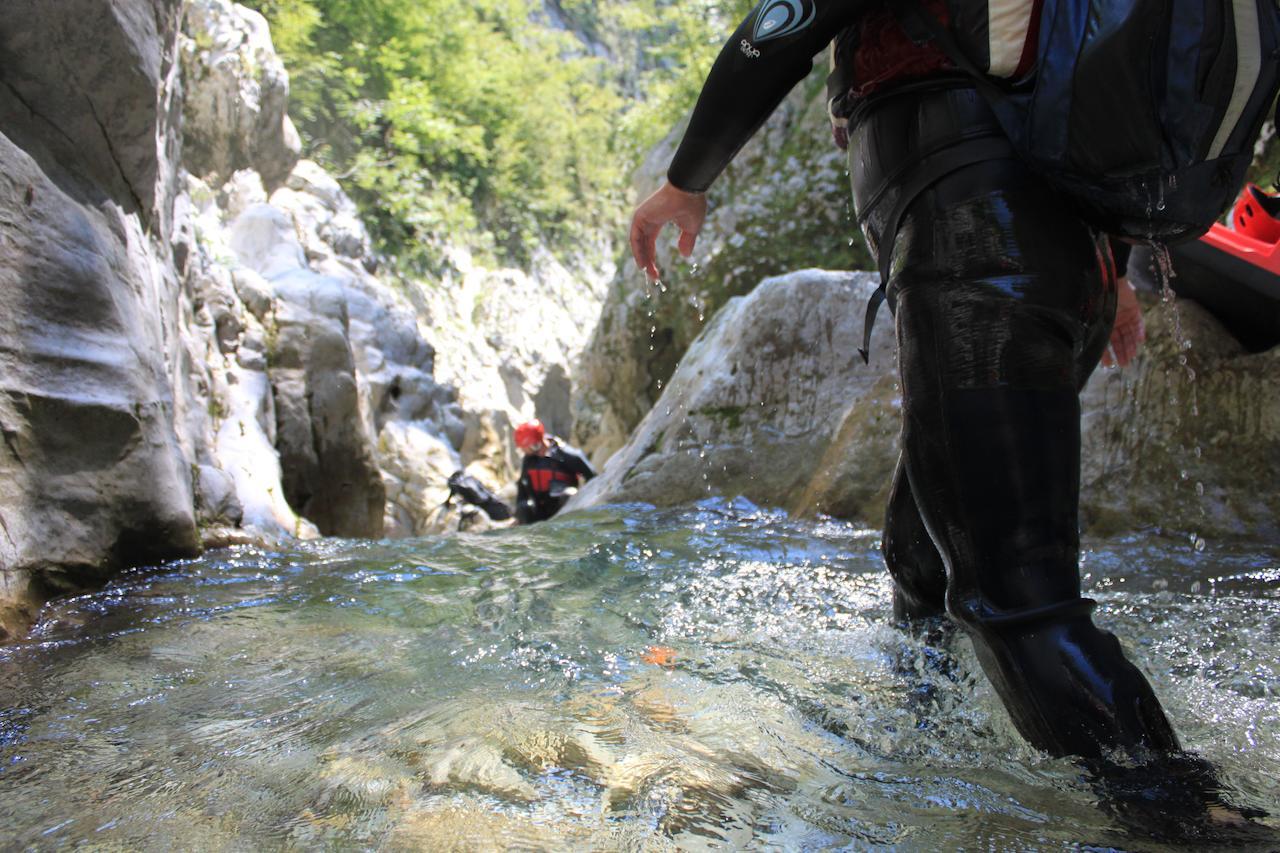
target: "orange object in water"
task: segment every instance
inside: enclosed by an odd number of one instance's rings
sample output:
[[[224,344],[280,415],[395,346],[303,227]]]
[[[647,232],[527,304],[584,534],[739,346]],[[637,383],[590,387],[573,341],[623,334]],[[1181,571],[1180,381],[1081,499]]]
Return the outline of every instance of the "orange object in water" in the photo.
[[[674,667],[676,659],[676,653],[674,649],[664,646],[649,646],[641,656],[643,662],[667,668]]]

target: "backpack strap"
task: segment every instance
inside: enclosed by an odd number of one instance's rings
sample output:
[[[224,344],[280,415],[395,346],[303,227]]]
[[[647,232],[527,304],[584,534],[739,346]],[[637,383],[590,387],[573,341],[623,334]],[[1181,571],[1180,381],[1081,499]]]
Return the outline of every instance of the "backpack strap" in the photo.
[[[878,264],[880,279],[878,287],[869,300],[864,321],[863,345],[858,351],[865,363],[869,363],[870,340],[877,313],[885,299],[893,248],[901,221],[911,203],[928,187],[945,177],[965,167],[978,163],[1015,157],[1016,153],[1011,143],[1002,135],[993,133],[962,141],[922,160],[902,185],[895,203],[884,223],[879,243]]]

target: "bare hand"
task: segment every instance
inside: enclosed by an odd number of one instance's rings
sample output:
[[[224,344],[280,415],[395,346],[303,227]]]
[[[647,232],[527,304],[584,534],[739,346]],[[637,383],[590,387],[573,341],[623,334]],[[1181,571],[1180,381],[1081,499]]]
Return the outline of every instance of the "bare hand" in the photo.
[[[636,263],[650,279],[657,280],[660,276],[656,263],[656,239],[663,226],[669,222],[674,222],[680,230],[678,248],[683,257],[690,257],[697,237],[705,219],[707,207],[705,194],[685,192],[665,182],[662,186],[640,204],[634,212],[630,232],[630,243]]]
[[[1136,355],[1141,344],[1145,339],[1145,329],[1141,307],[1137,301],[1136,292],[1125,276],[1117,279],[1117,304],[1116,315],[1109,346],[1102,356],[1103,366],[1127,366]]]

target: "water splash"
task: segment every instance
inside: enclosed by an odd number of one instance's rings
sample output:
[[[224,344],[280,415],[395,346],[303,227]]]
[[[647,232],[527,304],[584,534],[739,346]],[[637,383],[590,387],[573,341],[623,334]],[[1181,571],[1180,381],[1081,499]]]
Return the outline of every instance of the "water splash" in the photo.
[[[891,595],[874,531],[831,519],[805,523],[743,501],[708,500],[674,512],[624,507],[572,514],[545,524],[473,535],[391,542],[336,541],[228,551],[126,575],[101,592],[52,603],[30,641],[0,650],[0,794],[11,847],[438,848],[451,838],[461,847],[543,849],[1069,848],[1112,833],[1072,763],[1048,759],[1023,746],[965,642],[929,644],[891,626]],[[1155,685],[1186,741],[1220,767],[1238,800],[1261,807],[1280,800],[1280,653],[1269,639],[1280,613],[1280,552],[1272,545],[1251,550],[1146,539],[1090,544],[1088,594]]]

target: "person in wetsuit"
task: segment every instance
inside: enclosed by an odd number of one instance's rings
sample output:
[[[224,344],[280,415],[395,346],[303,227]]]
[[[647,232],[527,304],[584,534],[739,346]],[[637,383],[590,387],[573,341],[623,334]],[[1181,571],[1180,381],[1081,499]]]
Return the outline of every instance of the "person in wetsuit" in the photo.
[[[883,0],[763,0],[736,29],[712,67],[664,184],[635,210],[630,236],[635,262],[656,279],[655,238],[666,222],[678,225],[680,253],[689,256],[706,214],[705,191],[830,42],[849,87],[834,102],[838,141],[847,142],[856,213],[870,250],[878,258],[895,324],[903,402],[902,450],[887,509],[882,551],[894,583],[894,613],[911,622],[947,616],[970,636],[980,661],[1019,731],[1033,745],[1049,753],[1099,759],[1117,749],[1132,756],[1181,756],[1178,741],[1147,679],[1126,657],[1117,638],[1092,622],[1093,601],[1082,596],[1079,569],[1080,404],[1078,394],[1107,345],[1116,308],[1115,272],[1108,240],[1087,225],[1016,157],[986,102],[936,45],[913,43]],[[1002,54],[1009,69],[1034,63],[1034,30],[1028,26],[1025,43]],[[954,27],[986,16],[931,1],[927,9]],[[1186,774],[1204,776],[1202,764],[1189,758]],[[1156,775],[1180,773],[1174,759]]]
[[[518,524],[527,524],[550,519],[559,511],[580,484],[595,477],[596,472],[582,452],[547,435],[541,422],[536,419],[519,425],[515,431],[515,444],[524,456],[517,488],[516,519]]]

